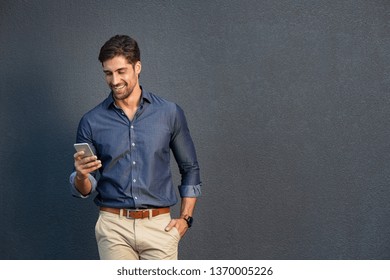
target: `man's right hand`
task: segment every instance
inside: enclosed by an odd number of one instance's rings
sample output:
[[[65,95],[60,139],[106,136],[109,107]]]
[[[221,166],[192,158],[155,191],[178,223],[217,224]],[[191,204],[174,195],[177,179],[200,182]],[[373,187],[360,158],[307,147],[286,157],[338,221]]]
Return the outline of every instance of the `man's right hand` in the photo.
[[[98,160],[96,156],[84,157],[83,158],[84,152],[85,151],[81,151],[74,154],[74,164],[76,171],[76,176],[80,179],[84,179],[88,177],[89,173],[90,173],[99,169],[102,165],[100,160]]]
[[[102,165],[100,160],[95,156],[84,157],[84,151],[81,151],[74,154],[74,164],[76,172],[75,181],[75,185],[79,192],[84,195],[88,195],[91,191],[92,186],[90,180],[87,180],[90,173],[99,169]]]

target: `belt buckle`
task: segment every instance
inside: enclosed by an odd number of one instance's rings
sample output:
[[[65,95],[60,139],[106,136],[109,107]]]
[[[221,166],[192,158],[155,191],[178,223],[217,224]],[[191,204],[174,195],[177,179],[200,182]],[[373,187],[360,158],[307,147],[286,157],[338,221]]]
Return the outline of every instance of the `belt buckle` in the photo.
[[[129,219],[134,217],[131,217],[131,213],[133,212],[137,212],[136,211],[129,209],[125,209],[126,211],[126,218]]]
[[[137,210],[125,209],[126,211],[126,218],[131,219],[129,218],[135,219],[139,219],[139,218],[143,219],[147,217],[148,218],[152,217],[152,211],[151,209],[141,210]],[[136,214],[140,213],[141,214],[140,217],[136,216],[137,217],[133,217],[132,218],[131,213],[136,213]],[[145,216],[143,215],[147,213],[147,216]]]

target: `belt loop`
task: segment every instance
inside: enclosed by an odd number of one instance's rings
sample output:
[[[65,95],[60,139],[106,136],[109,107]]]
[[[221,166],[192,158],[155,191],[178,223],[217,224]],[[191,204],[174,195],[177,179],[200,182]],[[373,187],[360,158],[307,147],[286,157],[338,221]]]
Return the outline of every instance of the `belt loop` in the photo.
[[[152,209],[148,209],[148,213],[149,211],[148,216],[149,221],[153,216],[153,210]]]
[[[123,217],[123,209],[120,209],[119,212],[119,218],[122,219]]]

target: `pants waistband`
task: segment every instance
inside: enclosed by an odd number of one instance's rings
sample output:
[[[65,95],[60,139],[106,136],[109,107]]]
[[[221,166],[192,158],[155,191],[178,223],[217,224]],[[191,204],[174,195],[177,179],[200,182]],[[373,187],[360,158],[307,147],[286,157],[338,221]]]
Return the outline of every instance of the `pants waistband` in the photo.
[[[161,214],[165,214],[170,212],[170,208],[168,207],[164,208],[148,209],[139,210],[129,209],[111,208],[107,207],[100,207],[100,210],[103,211],[119,215],[128,218],[137,219],[141,219],[153,217],[157,216]]]

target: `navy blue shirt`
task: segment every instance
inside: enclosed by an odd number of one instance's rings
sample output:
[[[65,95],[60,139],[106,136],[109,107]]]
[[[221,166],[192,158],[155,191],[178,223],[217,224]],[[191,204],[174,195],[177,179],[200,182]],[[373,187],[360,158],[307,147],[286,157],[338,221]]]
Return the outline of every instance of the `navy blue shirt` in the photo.
[[[181,183],[179,187],[180,197],[196,197],[200,195],[201,187],[199,167],[193,142],[191,138],[183,110],[177,105],[153,94],[142,90],[142,94],[139,107],[133,119],[129,119],[123,111],[115,105],[112,93],[101,103],[83,116],[79,124],[76,142],[81,143],[85,142],[90,144],[102,165],[98,173],[89,175],[92,185],[92,193],[97,192],[94,202],[99,206],[119,208],[134,208],[167,207],[177,203],[177,198],[172,179],[170,166],[171,151],[175,158],[181,175]],[[74,183],[75,171],[70,176],[73,196],[84,197],[76,189]]]

